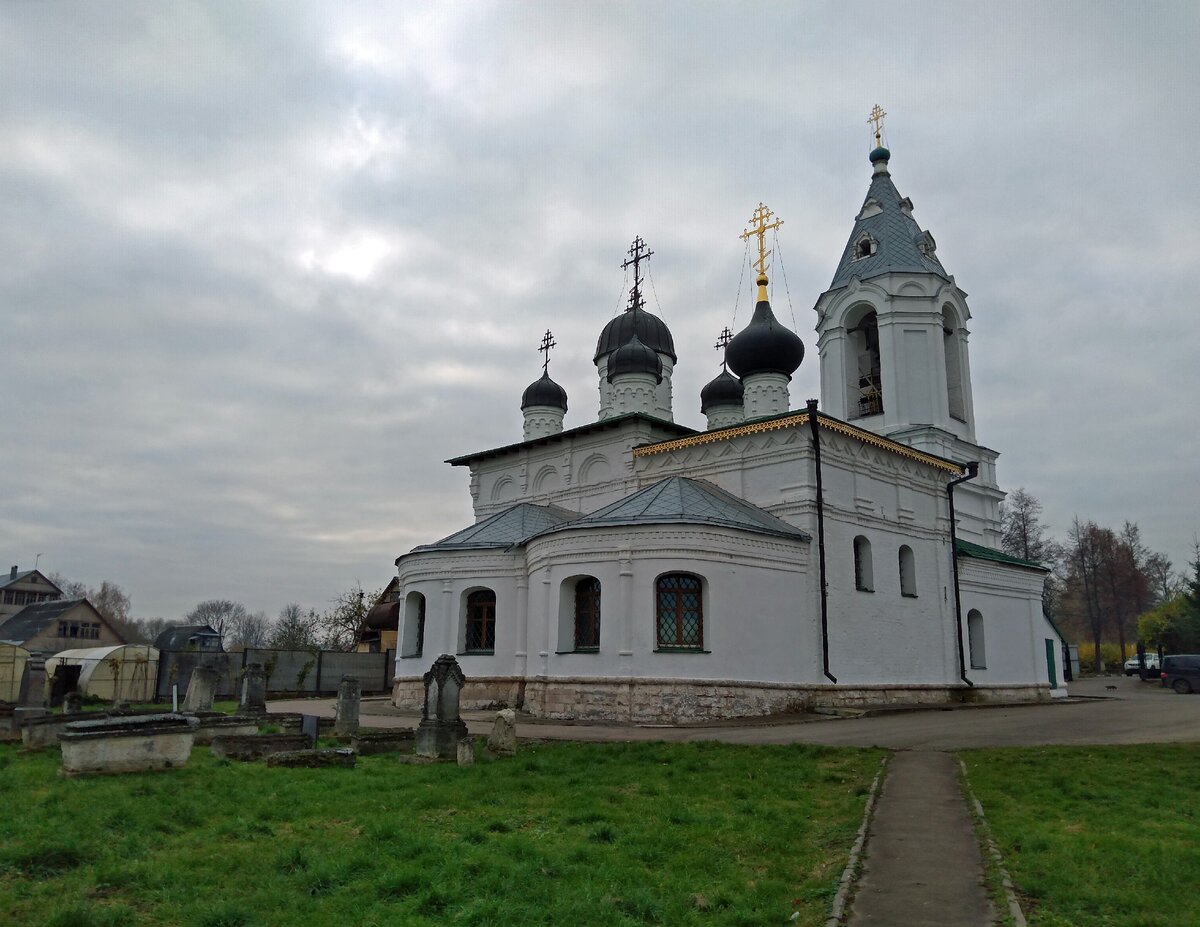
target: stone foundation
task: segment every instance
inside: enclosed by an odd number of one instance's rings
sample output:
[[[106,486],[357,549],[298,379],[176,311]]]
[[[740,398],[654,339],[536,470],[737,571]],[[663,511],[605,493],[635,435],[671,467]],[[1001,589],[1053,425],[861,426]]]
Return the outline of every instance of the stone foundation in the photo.
[[[760,683],[724,680],[621,679],[576,677],[530,678],[468,678],[460,700],[462,709],[520,708],[535,717],[559,720],[610,721],[639,724],[691,723],[743,717],[757,717],[810,710],[817,707],[867,707],[908,704],[939,705],[970,703],[1000,703],[1049,702],[1052,696],[1047,685],[974,686],[934,685],[845,686]],[[420,710],[424,692],[421,678],[394,680],[393,701],[397,708]]]

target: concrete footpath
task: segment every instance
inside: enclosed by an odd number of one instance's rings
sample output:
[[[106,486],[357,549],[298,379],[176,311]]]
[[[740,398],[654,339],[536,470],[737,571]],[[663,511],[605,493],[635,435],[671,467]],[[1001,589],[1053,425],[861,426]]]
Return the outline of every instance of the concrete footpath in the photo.
[[[959,783],[957,761],[951,753],[904,751],[893,754],[867,834],[862,870],[849,911],[847,927],[991,927],[998,917],[984,887],[982,859],[973,819]]]

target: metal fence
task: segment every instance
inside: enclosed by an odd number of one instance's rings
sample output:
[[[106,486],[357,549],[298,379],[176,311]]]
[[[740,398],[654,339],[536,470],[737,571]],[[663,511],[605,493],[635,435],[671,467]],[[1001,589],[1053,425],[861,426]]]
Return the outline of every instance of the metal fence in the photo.
[[[186,692],[192,671],[198,666],[204,665],[216,670],[220,675],[215,696],[226,699],[239,697],[241,670],[249,663],[262,663],[267,670],[267,692],[272,695],[296,694],[302,696],[335,694],[343,676],[358,678],[364,693],[391,691],[395,652],[351,653],[330,651],[248,649],[240,653],[219,653],[195,651],[160,651],[156,692],[160,700],[170,699],[173,684],[178,685],[180,697]]]

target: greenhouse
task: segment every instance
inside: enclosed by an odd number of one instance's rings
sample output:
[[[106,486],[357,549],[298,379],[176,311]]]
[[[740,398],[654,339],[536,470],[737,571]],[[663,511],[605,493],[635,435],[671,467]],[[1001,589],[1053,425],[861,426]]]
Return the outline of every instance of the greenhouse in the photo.
[[[112,701],[146,702],[153,701],[157,676],[159,653],[155,648],[144,645],[118,645],[98,648],[66,650],[46,659],[47,696],[56,690],[60,692],[78,691],[82,695]]]
[[[17,702],[20,697],[20,688],[25,665],[30,655],[28,651],[16,645],[4,643],[0,643],[0,701]]]

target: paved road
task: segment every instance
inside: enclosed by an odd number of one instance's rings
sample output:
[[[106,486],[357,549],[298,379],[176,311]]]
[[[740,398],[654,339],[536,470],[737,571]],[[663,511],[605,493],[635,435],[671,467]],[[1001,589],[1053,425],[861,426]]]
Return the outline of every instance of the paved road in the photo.
[[[983,747],[1064,744],[1127,744],[1165,742],[1200,742],[1200,695],[1181,696],[1134,678],[1111,677],[1071,683],[1072,698],[1065,702],[990,708],[933,709],[856,719],[801,718],[773,723],[746,721],[691,727],[649,727],[613,724],[565,724],[520,718],[519,736],[552,739],[603,741],[659,740],[676,741],[716,740],[733,743],[805,743],[946,751]],[[361,708],[364,726],[413,726],[419,716],[414,712],[398,712],[385,700],[366,700]],[[329,699],[270,702],[270,711],[300,711],[332,717],[333,701]],[[493,712],[463,712],[472,733],[486,734],[490,729]]]

